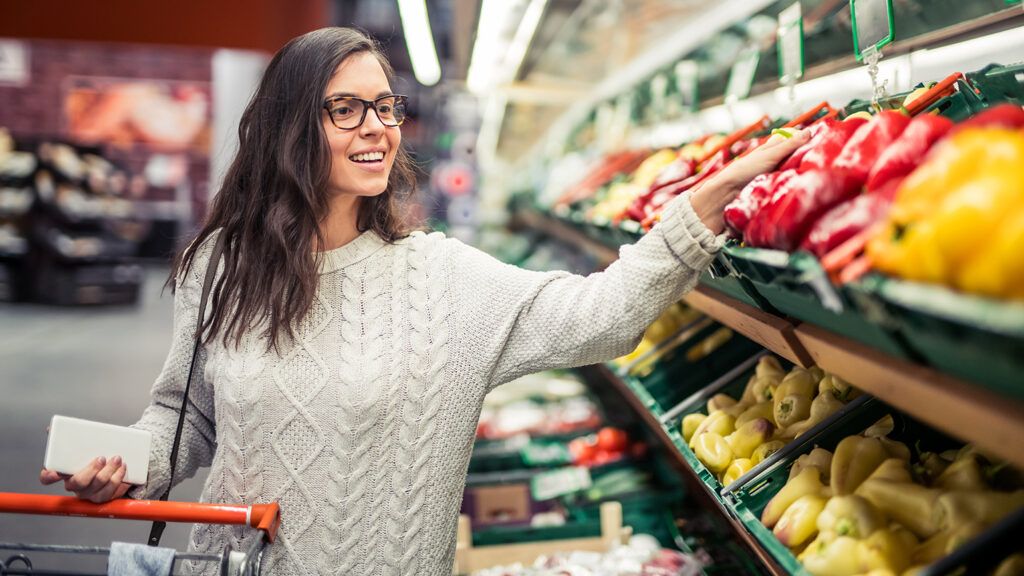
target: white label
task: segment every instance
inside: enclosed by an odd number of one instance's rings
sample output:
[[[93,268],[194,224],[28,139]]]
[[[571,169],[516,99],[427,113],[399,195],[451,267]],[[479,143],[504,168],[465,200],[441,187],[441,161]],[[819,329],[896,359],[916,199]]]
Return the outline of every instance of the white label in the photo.
[[[859,52],[863,53],[870,47],[876,46],[884,40],[892,36],[889,17],[891,0],[850,0],[850,5],[856,25],[857,41]]]
[[[12,40],[0,40],[0,84],[23,85],[28,83],[30,76],[29,48],[24,42]]]
[[[759,51],[754,47],[749,47],[740,53],[732,68],[725,95],[727,103],[732,103],[747,98],[750,94],[760,57]]]
[[[796,2],[790,7],[780,13],[777,36],[777,40],[780,57],[780,80],[784,83],[797,82],[803,75],[803,54],[802,15],[800,2]]]
[[[531,490],[534,500],[541,501],[577,492],[591,487],[592,483],[591,477],[588,469],[584,467],[566,467],[538,474],[531,480]]]
[[[685,60],[677,63],[674,69],[677,89],[679,93],[682,110],[691,111],[697,110],[697,93],[699,77],[699,72],[698,63],[693,60]]]

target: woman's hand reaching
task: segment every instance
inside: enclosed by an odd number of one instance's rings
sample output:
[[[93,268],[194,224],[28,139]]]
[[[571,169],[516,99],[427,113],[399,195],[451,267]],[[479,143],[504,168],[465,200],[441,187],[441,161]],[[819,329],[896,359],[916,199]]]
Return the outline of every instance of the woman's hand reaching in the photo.
[[[127,470],[127,466],[118,455],[108,461],[102,457],[96,458],[88,465],[73,475],[61,474],[51,470],[43,469],[40,474],[40,482],[44,485],[50,485],[63,480],[65,490],[74,493],[78,498],[96,503],[103,503],[123,496],[131,488],[130,484],[122,482]]]
[[[716,235],[724,230],[723,210],[752,179],[760,174],[772,171],[784,160],[810,139],[809,130],[796,131],[792,137],[771,140],[742,157],[735,160],[705,182],[691,194],[690,201],[695,212],[705,225]]]

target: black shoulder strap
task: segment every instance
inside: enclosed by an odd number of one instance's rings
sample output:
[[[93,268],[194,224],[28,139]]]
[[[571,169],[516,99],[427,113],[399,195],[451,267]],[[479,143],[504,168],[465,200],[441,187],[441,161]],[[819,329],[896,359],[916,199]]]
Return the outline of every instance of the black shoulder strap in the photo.
[[[207,268],[202,290],[194,339],[193,350],[188,375],[186,382],[170,457],[170,472],[168,485],[159,499],[163,501],[167,500],[174,482],[175,469],[185,420],[185,415],[196,364],[198,353],[202,340],[202,329],[206,308],[219,262],[223,253],[226,234],[221,230],[216,240]],[[152,526],[148,542],[149,546],[158,546],[166,523],[161,521],[155,521]]]

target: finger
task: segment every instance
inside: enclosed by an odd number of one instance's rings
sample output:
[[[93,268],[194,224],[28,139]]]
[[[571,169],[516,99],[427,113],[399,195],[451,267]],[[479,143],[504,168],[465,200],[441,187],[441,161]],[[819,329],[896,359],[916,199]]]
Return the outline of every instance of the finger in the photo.
[[[120,456],[115,456],[109,460],[105,466],[95,475],[87,490],[91,494],[95,494],[106,488],[115,472],[119,469],[122,463]]]
[[[113,498],[115,499],[124,497],[127,492],[132,488],[132,485],[127,483],[121,483],[115,491]]]
[[[98,457],[91,462],[84,468],[65,480],[65,490],[77,493],[87,489],[97,473],[103,468],[106,463],[106,459],[102,457]]]
[[[118,462],[118,465],[106,484],[96,491],[90,499],[96,503],[101,503],[109,501],[113,498],[116,491],[120,488],[126,469],[122,462]],[[116,456],[112,461],[119,460]]]
[[[46,485],[50,485],[55,483],[63,479],[62,475],[52,470],[42,469],[40,473],[40,480],[41,484]]]

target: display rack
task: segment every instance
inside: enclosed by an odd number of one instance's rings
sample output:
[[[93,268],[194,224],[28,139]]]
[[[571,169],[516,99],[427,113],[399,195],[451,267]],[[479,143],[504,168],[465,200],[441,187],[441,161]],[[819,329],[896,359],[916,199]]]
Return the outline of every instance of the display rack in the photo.
[[[675,447],[672,439],[658,418],[625,382],[606,365],[592,365],[579,370],[591,382],[603,383],[617,392],[661,444],[671,463],[680,471],[689,491],[705,509],[716,510],[740,542],[744,544],[768,573],[774,576],[783,576],[787,573],[743,526],[740,522],[729,513],[711,491],[708,486],[699,479],[681,453]]]
[[[816,365],[847,380],[857,387],[890,405],[959,439],[973,443],[986,452],[998,456],[1019,467],[1024,467],[1024,404],[936,370],[891,356],[818,327],[759,310],[706,286],[700,285],[683,298],[687,304],[779,355],[804,366]],[[607,383],[620,394],[667,448],[692,489],[709,508],[719,509],[738,537],[772,574],[786,574],[746,529],[730,516],[676,449],[662,423],[632,388],[607,366],[593,366],[585,371],[594,380]],[[615,260],[617,251],[590,238],[567,223],[533,210],[523,210],[514,219],[516,226],[527,226],[562,242],[567,242],[592,255],[603,267]]]

